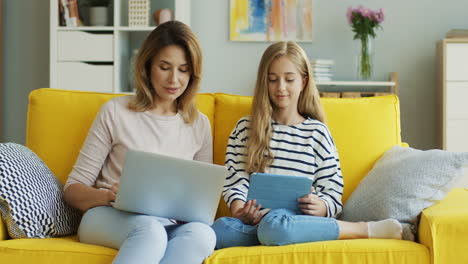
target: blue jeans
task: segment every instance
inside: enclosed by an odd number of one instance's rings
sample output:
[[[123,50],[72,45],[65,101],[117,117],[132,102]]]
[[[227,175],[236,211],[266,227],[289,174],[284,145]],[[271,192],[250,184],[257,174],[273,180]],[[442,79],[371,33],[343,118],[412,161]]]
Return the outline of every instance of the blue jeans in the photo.
[[[285,209],[275,209],[266,214],[257,226],[253,226],[245,224],[239,219],[230,217],[225,217],[217,219],[212,226],[215,231],[217,239],[216,244],[217,249],[227,248],[225,247],[263,245],[272,246],[285,245],[318,241],[335,240],[339,238],[339,227],[336,219],[332,218],[321,217],[305,215],[298,215],[293,211]]]
[[[105,206],[101,206],[90,209],[85,213],[79,227],[78,234],[80,242],[120,249],[113,263],[155,263],[195,263],[199,264],[213,252],[215,245],[215,233],[208,225],[195,222],[183,224],[175,224],[167,219],[151,216],[137,214],[121,211],[112,207]]]

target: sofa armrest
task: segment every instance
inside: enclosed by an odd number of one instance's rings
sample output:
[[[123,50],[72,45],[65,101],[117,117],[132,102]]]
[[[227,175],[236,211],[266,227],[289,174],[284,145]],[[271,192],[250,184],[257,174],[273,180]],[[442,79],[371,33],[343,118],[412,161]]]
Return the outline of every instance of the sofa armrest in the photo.
[[[465,249],[468,244],[468,189],[460,188],[455,188],[448,194],[446,198],[434,205],[425,209],[422,213],[419,226],[418,235],[420,243],[429,248],[432,260],[432,264],[453,263],[468,263],[468,250]]]
[[[0,217],[0,241],[8,239],[8,234],[7,229],[5,224]]]

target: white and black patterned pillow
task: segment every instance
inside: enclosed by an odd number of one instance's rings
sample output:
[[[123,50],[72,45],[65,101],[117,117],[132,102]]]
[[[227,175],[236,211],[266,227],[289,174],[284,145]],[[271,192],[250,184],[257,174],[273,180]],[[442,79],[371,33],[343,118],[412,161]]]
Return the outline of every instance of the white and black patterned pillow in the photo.
[[[43,238],[67,235],[75,233],[80,221],[80,213],[66,204],[63,199],[63,188],[61,184],[41,159],[26,147],[13,143],[0,143],[0,212],[3,220],[6,224],[9,234],[11,238]]]

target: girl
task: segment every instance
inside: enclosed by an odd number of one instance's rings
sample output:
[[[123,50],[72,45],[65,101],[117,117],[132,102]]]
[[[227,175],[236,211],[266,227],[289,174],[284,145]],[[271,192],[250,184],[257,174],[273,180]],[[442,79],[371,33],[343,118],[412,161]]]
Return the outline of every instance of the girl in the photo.
[[[121,211],[111,207],[111,202],[115,200],[125,155],[129,148],[212,163],[212,141],[210,125],[207,117],[199,112],[195,105],[195,96],[199,89],[202,66],[202,57],[199,42],[190,28],[181,22],[171,21],[158,26],[146,39],[138,54],[135,65],[136,95],[115,98],[104,104],[97,115],[81,150],[80,154],[65,186],[65,198],[68,203],[84,212],[78,233],[81,242],[120,249],[113,263],[202,263],[204,259],[213,252],[215,244],[215,234],[209,226],[201,223],[178,224],[173,220]]]
[[[219,218],[213,225],[217,238],[217,248],[258,245],[283,245],[316,241],[357,238],[388,238],[401,239],[402,226],[398,221],[391,219],[375,222],[366,222],[354,223],[338,221],[334,218],[343,210],[341,200],[343,189],[343,183],[338,154],[333,140],[325,122],[325,117],[320,100],[318,91],[313,81],[310,63],[303,49],[294,42],[281,42],[272,45],[265,51],[260,62],[253,102],[252,115],[239,120],[229,139],[226,155],[226,165],[229,171],[224,188],[223,195],[234,217]],[[276,174],[310,177],[314,182],[311,193],[298,199],[298,205],[303,214],[299,215],[287,209],[261,209],[261,205],[254,200],[246,201],[249,185],[249,174],[255,172],[266,172]]]

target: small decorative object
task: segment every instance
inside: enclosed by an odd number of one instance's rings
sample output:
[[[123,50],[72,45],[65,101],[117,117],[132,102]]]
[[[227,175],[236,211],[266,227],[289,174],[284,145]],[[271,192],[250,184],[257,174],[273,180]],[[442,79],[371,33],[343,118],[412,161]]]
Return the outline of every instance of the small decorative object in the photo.
[[[107,7],[99,6],[93,6],[95,7],[90,7],[89,12],[90,25],[93,26],[106,26],[107,24]]]
[[[354,39],[358,41],[358,59],[357,64],[358,74],[358,78],[362,80],[369,80],[372,75],[373,52],[372,41],[376,36],[375,29],[382,28],[380,25],[384,20],[384,12],[382,8],[376,11],[359,6],[358,8],[353,9],[349,6],[347,13],[348,22],[351,26],[354,33]]]
[[[153,14],[153,18],[155,22],[156,25],[160,25],[161,24],[172,20],[172,14],[171,10],[167,8],[163,8],[163,9],[156,10]]]
[[[128,16],[129,26],[135,26],[144,27],[149,26],[149,11],[150,7],[149,0],[128,0]]]

